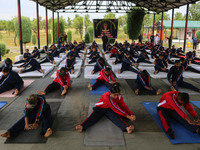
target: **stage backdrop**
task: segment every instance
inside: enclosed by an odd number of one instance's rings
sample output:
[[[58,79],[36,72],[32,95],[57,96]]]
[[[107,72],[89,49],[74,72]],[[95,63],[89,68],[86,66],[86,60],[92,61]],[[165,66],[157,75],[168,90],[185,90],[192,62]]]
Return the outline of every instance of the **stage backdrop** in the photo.
[[[94,31],[94,38],[102,38],[104,32],[106,34],[108,38],[115,39],[117,38],[118,26],[118,19],[93,19]]]

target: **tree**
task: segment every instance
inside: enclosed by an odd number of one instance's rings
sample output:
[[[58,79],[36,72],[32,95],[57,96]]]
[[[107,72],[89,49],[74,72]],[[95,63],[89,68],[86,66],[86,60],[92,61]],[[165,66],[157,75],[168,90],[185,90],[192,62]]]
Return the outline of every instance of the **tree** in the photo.
[[[32,34],[32,26],[30,18],[23,16],[21,17],[22,31],[22,44],[23,42],[25,47],[26,45],[26,43],[30,43]],[[18,39],[19,39],[19,28],[18,21],[18,17],[17,17],[14,19],[14,23],[15,31],[17,35]]]
[[[115,14],[111,13],[107,13],[109,14],[104,15],[104,19],[116,19],[116,18]]]
[[[13,20],[9,20],[11,21],[7,21],[7,29],[9,33],[10,36],[10,32],[14,32],[15,31],[14,27],[14,23]]]
[[[52,38],[51,34],[48,34],[48,44],[51,44],[52,40]]]
[[[199,2],[195,4],[192,4],[189,8],[189,20],[200,20],[200,2]]]
[[[162,13],[158,13],[160,14],[156,14],[155,17],[155,23],[158,23],[161,19],[162,21]],[[168,14],[164,12],[163,16],[163,20],[170,20],[171,19],[169,14]],[[153,14],[151,19],[153,22],[153,19],[154,15]]]
[[[80,35],[80,36],[82,40],[83,26],[83,17],[78,15],[79,14],[76,14],[74,19],[73,20],[72,28],[73,26],[76,30],[76,33],[77,31]],[[84,18],[85,16],[85,24],[86,28],[91,25],[92,25],[92,23],[89,18],[89,15],[85,15]]]
[[[127,31],[130,39],[133,39],[131,40],[137,39],[141,31],[142,27],[143,20],[145,15],[145,10],[141,8],[137,7],[134,7],[133,10],[128,13],[127,22]]]
[[[7,28],[7,21],[5,20],[0,20],[0,30],[5,30],[6,32]]]
[[[88,26],[87,31],[89,33],[90,37],[90,42],[93,42],[93,26]]]
[[[126,37],[126,41],[128,37],[127,38],[128,34],[127,27],[127,25],[126,23],[123,27],[124,34],[126,34],[127,36]]]
[[[152,16],[154,15],[150,14],[145,14],[143,22],[143,26],[144,26],[148,27],[153,25],[153,20]]]
[[[91,39],[90,41],[90,36],[89,32],[86,32],[85,37],[85,43],[90,43]]]
[[[60,37],[63,33],[64,34],[65,31],[63,30],[65,30],[65,26],[66,22],[64,18],[61,16],[59,19],[59,35]],[[58,41],[58,37],[57,26],[57,19],[55,19],[54,24],[54,34],[55,38],[54,36],[55,42]],[[52,30],[53,32],[53,29]]]
[[[123,27],[126,23],[127,19],[127,15],[123,15],[123,16],[118,17],[118,23],[119,27]]]
[[[32,29],[34,33],[37,33],[37,20],[38,19],[34,18],[31,23],[32,23]],[[39,24],[40,30],[44,28],[43,25],[42,21],[42,17],[40,15],[39,17]]]
[[[67,22],[69,27],[72,27],[72,21],[68,16]]]
[[[200,31],[199,29],[196,33],[197,38],[200,39]]]
[[[67,35],[67,41],[69,44],[72,40],[72,34],[71,30],[68,30]]]
[[[183,13],[177,12],[176,13],[174,16],[174,20],[185,20],[184,16],[181,14]]]
[[[35,45],[36,43],[36,35],[34,33],[32,36],[32,44]]]
[[[2,35],[0,31],[0,41],[2,39]]]

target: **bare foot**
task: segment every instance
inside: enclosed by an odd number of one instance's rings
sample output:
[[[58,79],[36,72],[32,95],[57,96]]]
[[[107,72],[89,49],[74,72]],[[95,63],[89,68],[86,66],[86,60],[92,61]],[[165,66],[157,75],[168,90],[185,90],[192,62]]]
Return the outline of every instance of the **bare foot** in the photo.
[[[160,95],[158,94],[162,93],[162,90],[160,89],[159,88],[156,94],[156,95]]]
[[[134,130],[134,126],[132,125],[130,125],[130,126],[126,128],[128,134],[131,134]]]
[[[64,89],[61,94],[62,97],[64,95],[68,92],[66,91],[68,90]]]
[[[115,65],[115,63],[116,62],[112,61],[112,64]]]
[[[141,72],[142,70],[143,69],[139,69],[138,72]]]
[[[55,61],[53,61],[53,64],[55,64]]]
[[[154,74],[156,75],[158,72],[158,70],[155,70]]]
[[[176,91],[176,90],[172,85],[170,88],[171,91]]]
[[[10,132],[8,131],[0,135],[3,137],[6,138],[10,138]]]
[[[52,133],[52,129],[50,128],[48,128],[44,136],[46,138],[48,138]]]
[[[77,124],[76,129],[79,133],[82,133],[83,129],[83,126],[79,125],[78,126]]]
[[[21,74],[22,74],[22,70],[19,70],[18,73]]]
[[[87,59],[87,64],[89,64],[88,60]]]
[[[82,59],[83,58],[83,54],[80,58]]]
[[[40,95],[46,95],[46,92],[45,91],[41,91],[37,90],[37,93]]]
[[[44,73],[44,72],[41,68],[40,71],[43,75]]]
[[[71,73],[72,74],[74,74],[74,70],[72,68]]]
[[[137,95],[139,94],[139,90],[137,88],[135,91],[136,96]]]
[[[15,89],[14,96],[17,96],[19,94],[19,90],[17,89]]]
[[[119,68],[118,70],[118,74],[121,74],[121,70]]]
[[[94,71],[92,71],[91,74],[94,74]]]
[[[91,84],[88,84],[88,87],[91,92],[92,88]]]

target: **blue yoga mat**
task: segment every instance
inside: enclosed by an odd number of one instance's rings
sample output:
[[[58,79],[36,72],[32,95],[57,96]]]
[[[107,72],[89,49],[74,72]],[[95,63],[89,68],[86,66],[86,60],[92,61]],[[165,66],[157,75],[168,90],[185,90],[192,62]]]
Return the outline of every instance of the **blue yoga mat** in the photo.
[[[97,88],[97,89],[90,91],[90,95],[102,95],[107,92],[109,92],[109,89],[104,85],[102,85]],[[93,79],[92,82],[92,86],[96,81],[96,79]]]
[[[200,101],[190,101],[190,103],[191,103],[197,107],[200,108]]]
[[[190,143],[200,143],[200,135],[196,134],[191,132],[174,120],[172,120],[171,125],[170,123],[172,129],[174,130],[175,138],[176,139],[171,139],[166,133],[163,127],[158,114],[157,111],[157,107],[158,103],[156,102],[144,102],[142,103],[147,110],[149,112],[156,122],[161,128],[165,133],[169,139],[172,144]],[[200,102],[199,105],[200,107]]]
[[[0,101],[0,109],[4,107],[7,103],[6,101]]]

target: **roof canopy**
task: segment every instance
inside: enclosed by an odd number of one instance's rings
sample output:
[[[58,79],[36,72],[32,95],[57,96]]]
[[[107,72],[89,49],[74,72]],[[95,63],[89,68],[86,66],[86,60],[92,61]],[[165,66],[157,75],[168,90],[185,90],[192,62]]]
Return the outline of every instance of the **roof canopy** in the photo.
[[[41,6],[47,7],[49,9],[53,11],[57,11],[60,10],[64,11],[67,6],[69,8],[67,10],[72,9],[73,11],[75,5],[80,2],[81,2],[85,5],[82,6],[90,6],[92,2],[95,3],[97,9],[101,10],[101,6],[103,1],[107,3],[107,8],[111,8],[112,4],[116,3],[114,2],[119,2],[120,6],[118,7],[121,8],[126,9],[128,11],[131,7],[132,6],[139,6],[145,8],[149,11],[157,12],[158,13],[167,11],[174,8],[178,8],[189,3],[194,3],[198,1],[199,0],[127,0],[123,1],[119,0],[38,0],[38,2]],[[109,12],[111,12],[115,9],[114,14],[116,11],[115,7],[109,10]],[[87,13],[90,11],[86,10],[83,12]],[[70,9],[68,6],[73,6]],[[36,2],[37,0],[31,0]],[[131,3],[132,5],[129,4]]]
[[[174,28],[185,28],[185,21],[183,20],[174,20],[173,27]],[[200,21],[188,21],[188,28],[194,28],[192,29],[196,28],[200,28]],[[163,20],[163,26],[166,28],[171,28],[171,20]],[[162,21],[159,21],[159,25],[161,22]]]

